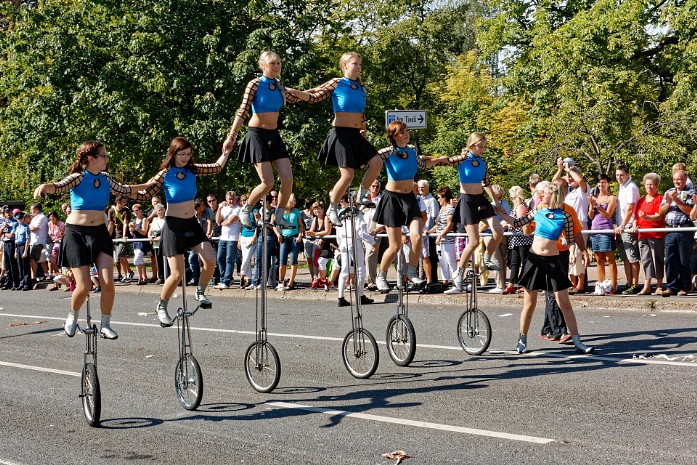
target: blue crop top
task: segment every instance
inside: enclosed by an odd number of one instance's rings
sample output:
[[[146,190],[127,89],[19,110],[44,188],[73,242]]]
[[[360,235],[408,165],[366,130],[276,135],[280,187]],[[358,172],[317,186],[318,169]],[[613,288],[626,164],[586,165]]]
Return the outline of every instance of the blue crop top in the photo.
[[[550,240],[557,241],[564,230],[567,238],[574,238],[573,219],[569,213],[560,208],[552,210],[545,207],[537,210],[531,211],[523,217],[515,219],[514,224],[514,228],[519,228],[533,221],[535,222],[535,230],[534,235]]]
[[[457,165],[459,182],[463,184],[478,183],[486,184],[487,174],[487,163],[481,158],[474,155],[469,151],[467,154],[449,158],[449,162]]]
[[[279,81],[263,76],[257,79],[259,82],[257,90],[251,104],[253,113],[260,113],[279,112],[285,101],[283,94],[284,90],[282,85]]]
[[[388,180],[393,181],[413,180],[419,168],[425,168],[426,162],[424,158],[418,155],[414,146],[408,145],[405,147],[387,147],[380,150],[378,154],[384,161]]]
[[[327,82],[319,87],[316,92],[310,94],[310,103],[315,103],[325,99],[331,95],[334,112],[356,113],[360,114],[364,112],[366,105],[367,92],[362,83],[344,77],[342,78],[335,78]]]
[[[180,168],[174,166],[164,169],[159,172],[150,180],[154,182],[144,193],[150,197],[162,188],[164,189],[167,204],[168,203],[176,204],[194,200],[197,192],[196,177],[200,176],[216,174],[222,171],[222,166],[217,163],[211,164],[195,164],[191,165],[195,172],[188,166]]]
[[[70,190],[71,210],[95,210],[102,211],[106,208],[111,193],[129,196],[131,195],[131,188],[116,181],[106,172],[101,172],[95,175],[86,170],[79,173],[75,173],[54,184],[55,188],[55,194],[63,193]]]

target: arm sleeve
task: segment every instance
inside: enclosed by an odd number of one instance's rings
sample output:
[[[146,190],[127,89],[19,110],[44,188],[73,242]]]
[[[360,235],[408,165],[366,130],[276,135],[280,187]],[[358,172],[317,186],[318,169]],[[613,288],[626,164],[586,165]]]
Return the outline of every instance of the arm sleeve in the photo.
[[[61,194],[66,192],[80,184],[84,176],[83,173],[74,173],[60,181],[53,183],[55,191],[53,192],[56,194]]]
[[[394,152],[394,148],[391,146],[378,150],[378,154],[383,161],[388,159]]]
[[[195,164],[196,170],[196,176],[206,176],[220,173],[222,170],[222,166],[216,162],[211,164]]]
[[[524,216],[520,218],[516,218],[513,225],[515,228],[519,228],[533,222],[535,210],[531,210]],[[572,225],[572,229],[573,231],[573,227]]]
[[[468,157],[467,153],[466,155],[461,154],[453,157],[448,157],[448,162],[454,166],[456,166],[460,164],[465,161]]]
[[[258,78],[249,82],[245,90],[241,104],[236,114],[244,120],[248,117],[251,108],[251,104],[256,94],[258,88],[259,82]]]
[[[416,159],[418,168],[420,169],[424,169],[427,167],[427,163],[425,158],[421,155],[417,155]]]
[[[316,103],[326,99],[336,88],[341,78],[335,78],[321,85],[316,91],[310,93],[310,98],[309,103]]]
[[[161,190],[164,182],[164,178],[167,170],[163,169],[150,179],[154,184],[147,188],[146,190],[138,191],[136,199],[137,201],[141,202],[150,198],[151,198]]]
[[[574,234],[574,222],[571,214],[564,212],[564,232],[567,239],[567,243],[571,244],[573,242]]]
[[[287,90],[285,86],[283,86],[283,89],[284,101],[289,104],[293,104],[297,103],[302,100],[300,100],[300,99],[289,92]]]
[[[108,173],[103,171],[102,173],[107,179],[110,187],[111,193],[124,195],[130,197],[131,193],[131,187],[123,184],[116,180]]]

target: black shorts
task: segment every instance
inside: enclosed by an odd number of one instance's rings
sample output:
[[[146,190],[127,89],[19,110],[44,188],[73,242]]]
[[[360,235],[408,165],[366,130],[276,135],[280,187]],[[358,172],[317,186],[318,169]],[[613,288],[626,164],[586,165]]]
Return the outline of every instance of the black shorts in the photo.
[[[382,194],[382,198],[378,204],[374,219],[376,223],[390,227],[408,226],[414,218],[418,219],[422,218],[421,212],[414,192],[406,193],[397,193],[384,190]]]
[[[459,193],[458,200],[453,217],[453,224],[475,225],[488,218],[496,216],[493,206],[491,204],[483,194],[472,195]]]
[[[111,237],[105,224],[97,226],[82,226],[70,224],[65,224],[65,233],[61,241],[61,244],[58,264],[63,267],[76,268],[83,266],[90,266],[94,263],[101,252],[111,257],[113,253],[113,242]]]
[[[362,167],[378,153],[376,149],[360,134],[360,130],[356,128],[333,127],[318,154],[317,159],[326,165],[357,169]]]
[[[537,290],[554,291],[559,291],[567,289],[573,285],[568,278],[568,268],[563,265],[559,255],[551,256],[539,256],[529,251],[517,284],[531,291]]]
[[[270,162],[289,157],[286,147],[280,136],[278,129],[271,130],[254,127],[249,127],[245,136],[242,141],[239,153],[237,159],[244,162],[254,164],[265,162]]]
[[[161,235],[161,252],[163,256],[170,257],[183,254],[197,245],[208,241],[208,239],[195,217],[184,219],[170,216],[166,216]]]

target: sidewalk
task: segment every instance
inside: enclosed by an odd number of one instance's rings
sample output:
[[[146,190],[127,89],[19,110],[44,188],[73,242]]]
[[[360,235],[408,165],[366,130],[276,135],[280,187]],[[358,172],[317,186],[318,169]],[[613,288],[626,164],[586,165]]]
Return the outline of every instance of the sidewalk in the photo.
[[[607,295],[599,296],[591,294],[597,278],[597,269],[593,264],[588,270],[586,289],[589,293],[571,296],[572,305],[576,311],[581,311],[585,308],[604,309],[623,309],[635,311],[676,311],[697,312],[697,293],[682,297],[672,296],[667,298],[662,296],[616,295]],[[324,301],[329,305],[335,305],[338,297],[336,289],[325,291],[314,290],[309,287],[310,277],[307,268],[301,268],[298,272],[295,291],[282,291],[268,290],[267,297],[271,299],[290,299]],[[477,296],[480,307],[523,308],[523,294],[502,295],[489,293],[488,290],[494,287],[491,277],[486,287],[480,288]],[[422,294],[414,293],[409,295],[410,304],[424,304],[440,306],[449,305],[466,306],[467,293],[454,295],[438,294]],[[144,285],[127,284],[116,283],[117,293],[124,292],[142,294],[153,294],[153,302],[162,287],[154,284]],[[239,298],[255,298],[257,291],[247,291],[239,288],[238,284],[231,289],[221,290],[209,287],[206,294],[214,298],[221,296]],[[386,294],[366,291],[365,294],[379,302],[396,303],[396,291]],[[618,263],[618,286],[621,290],[625,282],[624,267]],[[396,271],[391,268],[387,279],[393,284],[396,279]],[[538,308],[544,307],[544,297],[542,293],[538,299]],[[643,275],[639,282],[643,286]]]

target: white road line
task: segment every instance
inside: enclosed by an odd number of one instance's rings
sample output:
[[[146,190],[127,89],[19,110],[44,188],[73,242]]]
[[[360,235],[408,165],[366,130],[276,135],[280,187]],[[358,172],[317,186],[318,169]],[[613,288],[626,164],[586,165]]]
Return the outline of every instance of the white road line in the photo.
[[[529,442],[539,444],[546,444],[556,441],[552,439],[531,436],[506,433],[442,424],[419,421],[383,416],[330,409],[292,403],[280,402],[268,402],[264,405],[274,408],[281,408],[301,410],[335,416],[341,416],[369,420],[378,422],[402,425],[453,432],[518,441]]]
[[[20,464],[16,462],[12,462],[1,459],[0,460],[0,465],[20,465]]]
[[[16,363],[0,361],[0,366],[4,366],[25,369],[56,374],[72,376],[77,377],[81,377],[81,373],[42,367],[26,365]]]
[[[520,357],[530,357],[528,356],[601,361],[605,361],[624,364],[655,365],[667,365],[697,368],[697,363],[665,360],[647,359],[636,359],[604,356],[598,355],[585,355],[577,354],[569,355],[539,351],[533,351]],[[323,336],[277,333],[268,333],[268,336],[283,338],[329,341],[343,341],[343,338]],[[255,335],[256,331],[195,327],[191,326],[191,330],[219,333],[250,335]],[[455,351],[462,352],[461,347],[457,346],[436,345],[430,344],[417,344],[417,348]],[[0,313],[0,317],[4,316],[35,319],[43,319],[64,321],[64,317],[59,317]],[[161,329],[159,324],[112,321],[112,325],[124,325],[140,327],[149,327]],[[515,351],[489,349],[489,354],[519,355]],[[377,340],[379,344],[386,345],[385,341]]]

